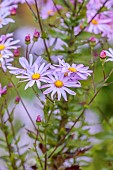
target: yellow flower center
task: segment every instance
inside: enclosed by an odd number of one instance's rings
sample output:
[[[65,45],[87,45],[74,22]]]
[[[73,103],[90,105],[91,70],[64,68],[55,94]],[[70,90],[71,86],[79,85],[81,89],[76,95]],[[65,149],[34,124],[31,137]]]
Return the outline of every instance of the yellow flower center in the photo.
[[[98,21],[94,19],[92,20],[92,24],[97,25],[98,23]]]
[[[0,50],[4,50],[5,48],[6,47],[2,44],[0,44]]]
[[[38,73],[34,73],[32,76],[33,81],[34,80],[38,80],[40,78],[40,74]]]
[[[64,85],[62,81],[58,80],[56,81],[54,82],[56,83],[54,83],[56,87],[60,88]]]
[[[47,13],[48,15],[52,15],[53,11],[54,10],[48,10]]]
[[[2,58],[2,54],[0,54],[0,58]]]
[[[75,68],[71,67],[67,69],[72,72],[77,72],[77,70]]]
[[[0,67],[2,67],[2,63],[0,63]]]
[[[0,24],[2,21],[2,19],[0,19]]]

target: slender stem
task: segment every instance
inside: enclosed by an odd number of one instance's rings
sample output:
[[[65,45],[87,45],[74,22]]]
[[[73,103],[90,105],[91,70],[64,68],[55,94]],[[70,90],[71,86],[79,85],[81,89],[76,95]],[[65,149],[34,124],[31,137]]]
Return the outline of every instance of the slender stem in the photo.
[[[16,163],[14,158],[11,162],[12,149],[11,151],[11,145],[8,141],[8,131],[7,133],[6,128],[4,129],[3,127],[4,131],[4,134],[5,138],[8,151],[9,155],[9,160],[10,158],[11,165],[13,169],[14,170],[18,169],[16,167]],[[3,115],[0,115],[1,122],[4,126],[4,122],[2,116]]]
[[[41,20],[38,7],[37,0],[34,0],[36,8],[37,16],[39,23],[40,28],[41,30],[42,35],[44,32]],[[50,62],[51,63],[52,63],[48,49],[46,42],[46,41],[47,40],[43,39],[44,44],[48,58]]]
[[[36,141],[37,142],[38,135],[38,131],[37,131],[36,135],[35,144],[34,142],[35,151],[39,160],[39,162],[43,170],[43,166],[39,155],[36,147],[37,145]],[[38,127],[38,129],[39,129],[39,128]]]
[[[47,145],[46,147],[47,143],[47,130],[46,123],[47,125],[46,113],[44,113],[45,117],[45,127],[44,131],[45,141],[44,140],[45,146],[45,159],[44,166],[44,170],[47,170],[47,158],[48,160],[47,155]]]
[[[31,47],[29,51],[29,55],[31,53],[32,49],[34,46],[35,42],[33,42]]]
[[[26,57],[27,61],[29,57],[28,54],[28,47],[29,45],[27,43],[26,48]]]
[[[35,13],[30,5],[27,0],[25,0],[29,8],[33,15],[34,15],[35,19],[37,19],[37,17]]]
[[[94,92],[95,94],[95,88],[94,77],[95,65],[94,59],[93,50],[94,49],[91,45],[91,50],[92,62],[92,71],[93,69],[92,77],[92,81]]]
[[[102,68],[104,80],[106,79],[105,71],[104,68],[104,64],[102,64]]]
[[[16,137],[14,128],[13,124],[11,120],[11,117],[9,112],[7,102],[5,98],[5,103],[8,116],[9,117],[9,121],[10,123],[13,136],[17,150],[17,152],[20,158],[22,164],[23,170],[25,170],[25,168],[23,160],[22,160],[19,148],[18,143],[16,141]],[[14,107],[12,111],[14,111],[15,107]],[[16,105],[15,104],[15,106],[16,106]]]

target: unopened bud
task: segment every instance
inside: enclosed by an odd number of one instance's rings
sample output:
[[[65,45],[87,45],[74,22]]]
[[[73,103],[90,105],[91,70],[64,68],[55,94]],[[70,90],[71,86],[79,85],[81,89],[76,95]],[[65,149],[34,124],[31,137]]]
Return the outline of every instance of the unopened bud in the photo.
[[[27,45],[30,44],[30,39],[31,41],[30,34],[27,34],[25,37],[25,42]]]
[[[14,52],[13,53],[15,57],[19,57],[20,55],[19,49],[14,49]]]
[[[37,41],[40,35],[40,32],[39,32],[35,29],[33,36],[33,40],[36,41]]]
[[[9,83],[8,86],[10,88],[14,87],[13,86],[12,83]]]
[[[96,38],[94,37],[90,37],[89,40],[90,46],[95,46],[96,44]]]
[[[41,122],[41,117],[42,116],[38,115],[36,120],[37,124],[39,122]]]
[[[16,16],[16,8],[12,8],[10,11],[10,14],[14,16],[15,14]]]
[[[17,105],[20,101],[20,97],[18,95],[15,99],[15,102]]]
[[[100,58],[103,59],[107,58],[106,57],[106,53],[103,49],[100,54]]]

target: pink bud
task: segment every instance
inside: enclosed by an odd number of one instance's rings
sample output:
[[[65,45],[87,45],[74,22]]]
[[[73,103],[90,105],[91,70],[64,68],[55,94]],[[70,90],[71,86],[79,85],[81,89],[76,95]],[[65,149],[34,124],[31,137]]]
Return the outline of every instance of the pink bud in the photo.
[[[17,97],[16,95],[15,102],[17,105],[20,101],[20,97],[18,96]]]
[[[14,87],[13,86],[12,83],[9,83],[8,86],[10,88]]]
[[[42,116],[38,115],[36,121],[37,122],[41,122],[41,117]]]
[[[91,42],[96,42],[96,38],[94,37],[90,37],[89,40]]]
[[[12,15],[16,15],[16,8],[12,8],[10,11],[11,16]]]
[[[14,53],[13,51],[15,57],[19,57],[20,54],[19,49],[14,49]]]
[[[31,40],[30,34],[28,34],[25,36],[25,40],[26,44],[30,44],[30,40]]]
[[[39,32],[35,29],[33,36],[34,38],[38,39],[40,35],[40,32]]]
[[[103,49],[100,54],[100,58],[103,59],[107,58],[106,57],[106,53]]]
[[[90,37],[89,40],[90,46],[95,46],[96,44],[96,38],[94,37]]]

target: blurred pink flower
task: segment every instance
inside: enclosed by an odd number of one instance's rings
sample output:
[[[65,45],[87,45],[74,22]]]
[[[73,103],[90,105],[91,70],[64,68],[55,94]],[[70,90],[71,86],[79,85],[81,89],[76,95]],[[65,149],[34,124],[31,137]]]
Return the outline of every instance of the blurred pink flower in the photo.
[[[4,94],[6,94],[7,90],[6,86],[5,85],[2,89],[2,86],[0,82],[0,97]]]

